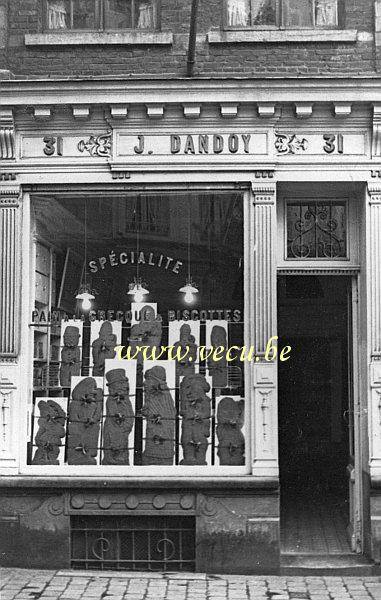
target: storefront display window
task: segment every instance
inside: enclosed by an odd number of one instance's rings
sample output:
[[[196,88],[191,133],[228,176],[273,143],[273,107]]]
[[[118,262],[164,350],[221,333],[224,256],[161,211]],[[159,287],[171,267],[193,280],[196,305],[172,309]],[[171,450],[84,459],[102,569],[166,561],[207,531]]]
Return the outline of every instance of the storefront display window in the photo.
[[[244,344],[244,239],[242,194],[233,193],[142,195],[124,197],[34,198],[32,207],[35,245],[35,300],[31,325],[34,352],[28,464],[35,466],[83,466],[136,468],[157,466],[185,468],[192,466],[215,468],[245,466],[246,431],[243,348]]]

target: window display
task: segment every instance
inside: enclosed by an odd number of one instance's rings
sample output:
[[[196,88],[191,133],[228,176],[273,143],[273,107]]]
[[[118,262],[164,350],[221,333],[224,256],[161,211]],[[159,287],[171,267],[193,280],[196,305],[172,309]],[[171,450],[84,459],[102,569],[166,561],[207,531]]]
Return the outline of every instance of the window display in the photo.
[[[243,200],[241,193],[131,195],[124,197],[33,198],[33,225],[36,242],[35,304],[31,324],[34,348],[33,407],[27,463],[34,466],[55,465],[59,468],[92,466],[130,468],[167,466],[187,469],[191,466],[214,468],[245,465],[244,399],[244,363],[239,350],[245,346],[244,333],[243,259],[244,251]],[[85,280],[93,296],[87,308],[77,294]],[[138,303],[136,291],[130,294],[133,281],[138,281],[147,293]],[[189,279],[195,287],[190,301],[181,289]],[[147,225],[153,210],[155,214],[154,226]],[[77,257],[69,262],[67,256]]]

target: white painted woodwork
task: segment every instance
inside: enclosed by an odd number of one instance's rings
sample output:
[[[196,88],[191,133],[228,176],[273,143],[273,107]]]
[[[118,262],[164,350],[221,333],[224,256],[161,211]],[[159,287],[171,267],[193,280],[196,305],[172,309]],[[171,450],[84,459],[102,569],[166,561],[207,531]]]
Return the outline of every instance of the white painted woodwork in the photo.
[[[127,117],[128,113],[128,105],[111,105],[110,109],[111,115],[112,118],[117,119],[123,119]]]
[[[369,362],[370,389],[369,442],[370,450],[369,454],[371,479],[381,479],[381,234],[381,184],[368,183],[367,221],[367,277],[368,285],[367,289],[368,297],[368,336],[370,351]]]
[[[224,118],[233,118],[237,116],[238,112],[238,104],[234,103],[232,104],[221,104],[220,107],[221,116]]]
[[[19,348],[19,262],[20,258],[19,247],[19,223],[20,219],[19,212],[19,186],[4,186],[0,191],[0,357],[17,357]]]
[[[198,104],[184,104],[183,107],[184,117],[190,119],[195,118],[199,118],[201,113],[201,106]]]
[[[86,105],[73,105],[72,107],[73,117],[76,119],[81,120],[85,120],[89,118],[90,114],[90,106]]]
[[[149,118],[154,119],[159,119],[163,118],[164,114],[164,105],[162,104],[147,104],[146,106],[148,119]]]
[[[258,478],[275,478],[279,477],[278,456],[277,388],[277,361],[267,363],[264,358],[268,341],[276,334],[277,327],[276,278],[277,269],[276,260],[276,184],[266,185],[253,182],[252,187],[251,218],[250,225],[252,229],[251,262],[251,274],[250,281],[252,297],[252,310],[249,316],[251,327],[251,337],[259,361],[252,363],[253,406],[252,417],[252,475]]]
[[[296,102],[295,105],[295,113],[297,118],[307,118],[311,116],[312,116],[313,110],[313,103],[303,102]]]
[[[52,116],[52,111],[51,107],[47,106],[35,106],[33,110],[34,115],[35,119],[40,120],[47,120],[51,118]]]

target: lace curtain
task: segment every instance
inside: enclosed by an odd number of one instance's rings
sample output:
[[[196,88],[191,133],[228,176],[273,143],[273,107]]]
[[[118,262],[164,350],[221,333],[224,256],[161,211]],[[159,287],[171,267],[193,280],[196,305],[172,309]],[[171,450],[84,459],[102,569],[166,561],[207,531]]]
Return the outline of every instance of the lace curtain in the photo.
[[[137,29],[154,29],[154,13],[153,6],[151,2],[144,2],[139,4],[138,10],[138,14]]]
[[[228,25],[232,27],[245,26],[250,25],[250,0],[228,0],[227,9]]]
[[[315,25],[318,27],[336,27],[338,23],[337,10],[337,0],[315,0]]]
[[[66,2],[63,0],[57,0],[53,2],[50,2],[48,6],[48,29],[67,29],[67,17]]]

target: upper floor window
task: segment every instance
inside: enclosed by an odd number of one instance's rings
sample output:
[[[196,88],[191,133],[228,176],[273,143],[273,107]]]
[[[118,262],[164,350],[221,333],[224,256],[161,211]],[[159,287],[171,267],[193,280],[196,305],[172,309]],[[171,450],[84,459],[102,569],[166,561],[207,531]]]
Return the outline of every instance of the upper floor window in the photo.
[[[116,30],[123,29],[154,30],[157,25],[157,0],[46,0],[46,29],[51,30]]]
[[[339,24],[339,0],[225,0],[225,22],[227,27],[236,29],[262,27],[307,28],[337,28]]]

